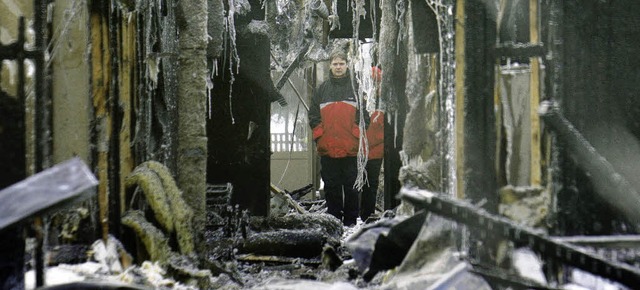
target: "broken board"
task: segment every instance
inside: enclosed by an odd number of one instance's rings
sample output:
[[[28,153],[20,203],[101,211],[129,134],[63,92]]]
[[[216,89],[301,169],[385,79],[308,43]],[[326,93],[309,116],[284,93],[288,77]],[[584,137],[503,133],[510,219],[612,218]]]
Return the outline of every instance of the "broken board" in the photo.
[[[0,191],[0,231],[33,217],[47,212],[56,210],[84,199],[94,194],[98,182],[93,174],[80,158],[73,158],[45,170]]]

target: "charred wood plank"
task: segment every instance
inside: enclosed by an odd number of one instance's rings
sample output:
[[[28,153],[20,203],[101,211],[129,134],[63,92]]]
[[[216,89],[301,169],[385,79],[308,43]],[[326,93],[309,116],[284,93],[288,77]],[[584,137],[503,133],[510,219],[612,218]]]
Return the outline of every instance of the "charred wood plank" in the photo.
[[[451,198],[447,196],[431,192],[425,190],[402,188],[400,192],[400,197],[417,208],[424,209],[457,222],[480,229],[481,238],[496,236],[511,240],[515,242],[526,244],[534,251],[548,259],[556,260],[607,279],[619,282],[632,288],[640,284],[640,270],[629,265],[608,260],[595,254],[586,251],[580,248],[560,241],[556,241],[542,233],[527,227],[520,226],[506,218],[493,215],[464,201]]]
[[[0,231],[32,217],[50,212],[92,196],[95,192],[95,187],[98,183],[95,177],[83,161],[78,158],[74,158],[43,171],[0,191]]]
[[[34,218],[87,198],[95,193],[95,188],[98,182],[89,169],[80,158],[73,158],[43,171],[0,191],[0,241],[6,241],[12,239],[11,235],[15,235],[15,228],[30,219],[36,219],[34,226],[36,230],[37,243],[36,256],[36,285],[41,287],[44,283],[44,268],[42,264],[43,258],[42,246],[43,238],[42,220]],[[0,286],[10,285],[12,277],[0,277]],[[22,257],[15,257],[18,261],[5,261],[9,264],[23,264]]]

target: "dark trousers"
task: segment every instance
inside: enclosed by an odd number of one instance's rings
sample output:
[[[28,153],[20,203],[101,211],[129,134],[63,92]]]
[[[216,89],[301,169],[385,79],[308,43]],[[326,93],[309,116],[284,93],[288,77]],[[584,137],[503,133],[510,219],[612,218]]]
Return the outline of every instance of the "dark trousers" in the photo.
[[[364,221],[375,212],[376,200],[379,182],[379,176],[383,159],[371,159],[367,161],[366,169],[367,173],[368,183],[363,188],[361,199],[361,209],[360,216],[363,222]]]
[[[333,158],[325,156],[320,156],[321,168],[321,175],[324,185],[325,196],[327,207],[327,212],[332,215],[343,221],[344,225],[350,225],[355,224],[359,213],[359,192],[354,186],[357,176],[357,157]]]

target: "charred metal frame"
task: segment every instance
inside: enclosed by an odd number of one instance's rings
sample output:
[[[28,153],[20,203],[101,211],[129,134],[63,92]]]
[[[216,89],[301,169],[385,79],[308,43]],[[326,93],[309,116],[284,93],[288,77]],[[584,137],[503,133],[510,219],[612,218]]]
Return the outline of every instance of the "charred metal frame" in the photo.
[[[4,60],[16,60],[18,67],[17,98],[20,100],[22,112],[25,112],[25,104],[26,96],[25,87],[26,81],[24,60],[28,59],[33,60],[35,65],[35,76],[34,80],[35,106],[34,110],[35,120],[35,171],[38,172],[50,166],[50,158],[52,149],[51,130],[51,97],[50,90],[51,84],[50,71],[45,61],[45,56],[50,35],[51,29],[50,24],[47,20],[47,13],[50,0],[34,0],[34,16],[35,46],[33,50],[29,50],[25,49],[26,40],[25,33],[26,28],[24,17],[20,17],[17,40],[11,44],[5,45],[0,44],[0,62]],[[15,164],[25,164],[24,160],[13,163]]]

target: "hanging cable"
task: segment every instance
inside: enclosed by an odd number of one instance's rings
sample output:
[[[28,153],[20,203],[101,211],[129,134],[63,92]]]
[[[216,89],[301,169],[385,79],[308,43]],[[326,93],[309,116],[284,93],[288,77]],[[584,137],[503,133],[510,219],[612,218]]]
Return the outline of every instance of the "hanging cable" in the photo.
[[[300,108],[300,103],[298,103],[293,126],[293,130],[291,134],[291,141],[289,150],[289,154],[286,166],[277,185],[280,187],[280,185],[284,177],[285,176],[291,161],[293,146],[295,142],[295,134],[297,126],[298,116]]]

